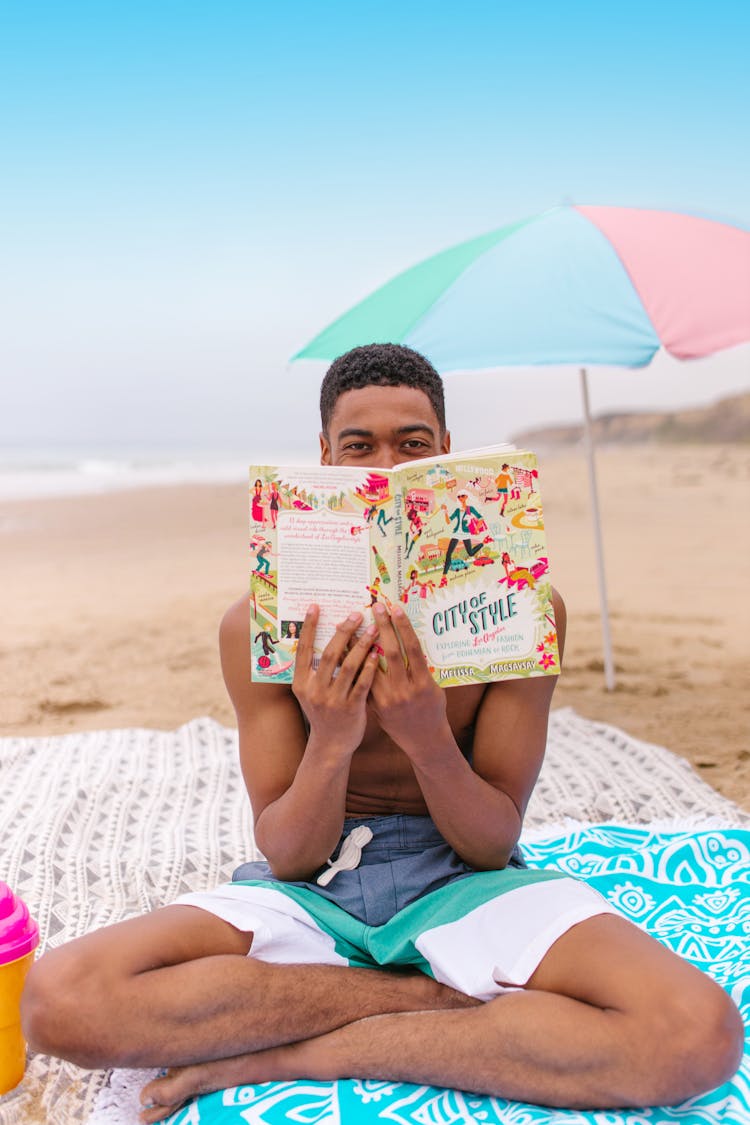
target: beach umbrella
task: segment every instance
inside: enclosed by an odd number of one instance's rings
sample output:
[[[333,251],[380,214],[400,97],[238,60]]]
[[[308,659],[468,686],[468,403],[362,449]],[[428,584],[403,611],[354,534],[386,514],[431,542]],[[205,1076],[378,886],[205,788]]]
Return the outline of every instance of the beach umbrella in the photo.
[[[446,249],[402,272],[337,319],[292,358],[330,360],[353,347],[374,342],[403,343],[426,355],[442,374],[465,370],[576,366],[580,372],[601,608],[606,686],[611,690],[615,684],[588,392],[587,369],[597,366],[643,368],[661,348],[682,360],[696,359],[750,341],[750,230],[694,215],[667,211],[604,206],[562,205]]]

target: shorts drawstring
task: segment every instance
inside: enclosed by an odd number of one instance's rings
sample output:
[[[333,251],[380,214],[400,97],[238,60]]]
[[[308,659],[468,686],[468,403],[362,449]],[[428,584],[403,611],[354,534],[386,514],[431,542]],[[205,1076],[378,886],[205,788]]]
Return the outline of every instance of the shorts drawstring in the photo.
[[[372,830],[365,825],[357,825],[342,842],[338,857],[335,861],[327,860],[328,868],[318,876],[316,883],[323,887],[327,886],[339,871],[356,869],[360,862],[363,848],[372,840],[373,836]]]

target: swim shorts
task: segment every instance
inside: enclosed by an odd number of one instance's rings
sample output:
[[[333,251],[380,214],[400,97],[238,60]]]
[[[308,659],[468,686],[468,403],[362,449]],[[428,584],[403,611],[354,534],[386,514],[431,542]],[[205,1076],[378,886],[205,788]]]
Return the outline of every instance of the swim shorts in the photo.
[[[183,894],[176,903],[203,908],[253,936],[250,956],[269,963],[326,964],[373,968],[407,965],[482,1001],[525,984],[556,939],[577,923],[600,913],[617,913],[596,890],[557,871],[526,868],[518,851],[506,868],[496,871],[475,871],[449,847],[429,817],[395,816],[345,820],[342,842],[359,825],[373,832],[356,869],[337,870],[326,887],[313,881],[286,882],[275,879],[266,863],[247,863],[236,870],[233,881],[210,892]]]

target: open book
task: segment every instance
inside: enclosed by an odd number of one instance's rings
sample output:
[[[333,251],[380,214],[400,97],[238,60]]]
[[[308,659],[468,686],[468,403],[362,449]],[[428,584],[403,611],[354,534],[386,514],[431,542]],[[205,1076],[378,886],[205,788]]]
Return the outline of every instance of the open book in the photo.
[[[296,650],[307,608],[314,602],[321,610],[316,636],[316,659],[337,626],[353,609],[362,612],[366,623],[376,600],[388,606],[400,600],[414,626],[436,681],[443,686],[558,673],[559,663],[537,463],[535,454],[501,445],[406,462],[388,470],[365,467],[253,465],[250,470],[252,680],[291,683]]]

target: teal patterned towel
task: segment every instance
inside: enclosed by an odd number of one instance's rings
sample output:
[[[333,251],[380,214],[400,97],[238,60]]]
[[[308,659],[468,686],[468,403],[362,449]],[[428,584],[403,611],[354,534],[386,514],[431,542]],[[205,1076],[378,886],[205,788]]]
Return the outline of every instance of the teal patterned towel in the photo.
[[[742,829],[715,829],[684,833],[661,833],[643,827],[590,826],[523,844],[529,866],[550,866],[587,880],[636,923],[710,975],[730,993],[750,1025],[750,831]],[[171,1125],[365,1125],[462,1125],[474,1122],[491,1125],[637,1125],[677,1122],[686,1125],[747,1125],[750,1121],[750,1049],[746,1049],[741,1069],[732,1081],[701,1097],[672,1108],[652,1108],[602,1112],[558,1111],[435,1087],[362,1080],[278,1083],[239,1087],[198,1098],[168,1119]]]

